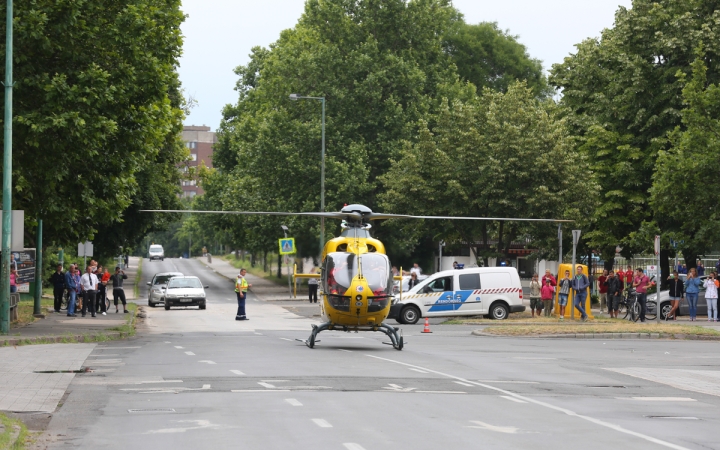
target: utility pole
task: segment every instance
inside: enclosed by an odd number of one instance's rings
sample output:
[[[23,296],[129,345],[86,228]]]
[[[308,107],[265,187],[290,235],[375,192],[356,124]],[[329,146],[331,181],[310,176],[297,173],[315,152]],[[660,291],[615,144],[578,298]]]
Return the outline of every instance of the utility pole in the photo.
[[[36,250],[36,264],[35,289],[33,315],[37,317],[42,315],[41,299],[42,297],[42,267],[43,269],[42,240],[43,226],[42,219],[38,219],[37,229]]]
[[[576,276],[576,248],[579,242],[581,234],[581,230],[572,230],[573,241],[572,264],[573,269],[572,270],[572,277],[575,278]],[[571,309],[571,320],[574,320],[575,302],[575,292],[573,292],[572,304],[570,305]],[[579,287],[579,280],[576,279],[576,281]]]
[[[6,13],[6,51],[5,80],[4,141],[2,195],[2,246],[2,260],[0,274],[0,334],[9,334],[10,328],[9,312],[10,300],[10,270],[11,248],[12,180],[12,104],[13,82],[13,0],[7,0]]]

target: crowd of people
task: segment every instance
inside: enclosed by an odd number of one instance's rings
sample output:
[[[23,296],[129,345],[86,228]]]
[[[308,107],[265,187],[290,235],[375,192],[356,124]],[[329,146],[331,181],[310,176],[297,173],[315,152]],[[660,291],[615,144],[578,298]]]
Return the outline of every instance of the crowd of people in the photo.
[[[76,317],[76,312],[80,311],[82,317],[85,317],[89,310],[92,318],[98,314],[107,315],[108,301],[108,284],[111,283],[113,299],[117,314],[119,311],[119,304],[122,304],[124,313],[130,313],[127,309],[127,303],[123,287],[123,283],[127,276],[121,267],[117,266],[113,275],[93,259],[85,269],[85,273],[81,275],[79,265],[71,264],[66,272],[63,271],[63,266],[58,264],[55,271],[50,278],[50,282],[53,286],[54,300],[54,311],[59,314],[63,308],[65,299],[67,317]]]

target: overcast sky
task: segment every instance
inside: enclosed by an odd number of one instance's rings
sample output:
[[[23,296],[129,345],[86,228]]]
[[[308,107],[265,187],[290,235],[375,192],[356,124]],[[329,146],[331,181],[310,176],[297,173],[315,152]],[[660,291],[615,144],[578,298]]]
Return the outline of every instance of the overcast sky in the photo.
[[[184,36],[184,53],[181,59],[180,76],[186,95],[191,95],[199,102],[185,121],[185,125],[209,125],[214,132],[219,125],[223,106],[236,101],[235,83],[237,78],[232,69],[247,62],[250,49],[255,45],[266,46],[278,39],[281,30],[293,27],[303,11],[305,0],[183,0],[183,10],[188,16],[182,28]],[[526,45],[532,57],[542,60],[546,70],[574,51],[574,45],[586,38],[599,36],[602,29],[613,26],[614,14],[619,5],[631,7],[631,0],[505,0],[501,2],[484,0],[453,0],[454,4],[464,15],[467,22],[497,21],[500,27],[519,37],[519,41]]]

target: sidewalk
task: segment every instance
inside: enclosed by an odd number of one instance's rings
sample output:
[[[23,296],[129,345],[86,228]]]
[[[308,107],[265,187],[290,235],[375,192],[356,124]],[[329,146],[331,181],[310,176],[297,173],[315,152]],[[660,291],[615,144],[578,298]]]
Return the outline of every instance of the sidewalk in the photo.
[[[119,339],[127,337],[127,333],[112,329],[128,324],[128,315],[123,313],[121,308],[120,313],[116,314],[112,303],[106,316],[99,314],[94,319],[89,314],[83,318],[78,310],[77,317],[68,317],[66,310],[56,314],[52,308],[45,310],[45,319],[37,319],[32,323],[18,327],[12,327],[9,335],[0,336],[0,346],[7,345],[16,345],[24,343],[78,342],[92,341],[96,337],[101,336],[105,339]],[[134,302],[134,286],[140,258],[130,256],[130,267],[124,271],[129,278],[124,282],[126,296],[128,300]]]
[[[258,298],[263,301],[296,301],[305,300],[305,295],[296,299],[292,298],[288,293],[288,287],[279,285],[257,276],[247,273],[245,278],[252,286],[249,290]],[[212,259],[212,263],[209,263],[206,257],[197,257],[195,258],[218,273],[233,282],[236,280],[239,270],[226,261],[216,257]]]

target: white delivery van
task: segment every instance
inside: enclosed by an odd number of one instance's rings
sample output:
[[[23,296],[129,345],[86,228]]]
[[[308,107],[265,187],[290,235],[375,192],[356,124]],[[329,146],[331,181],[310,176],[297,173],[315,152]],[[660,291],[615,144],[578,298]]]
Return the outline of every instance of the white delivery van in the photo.
[[[472,315],[486,315],[494,319],[506,319],[510,313],[525,311],[522,300],[523,296],[521,282],[516,269],[512,267],[480,267],[475,268],[448,270],[433,274],[405,293],[395,295],[389,316],[402,324],[414,324],[422,317],[438,317]]]
[[[162,246],[163,245],[152,244],[154,245],[150,245],[148,253],[148,257],[150,261],[157,259],[164,261],[164,250]]]

